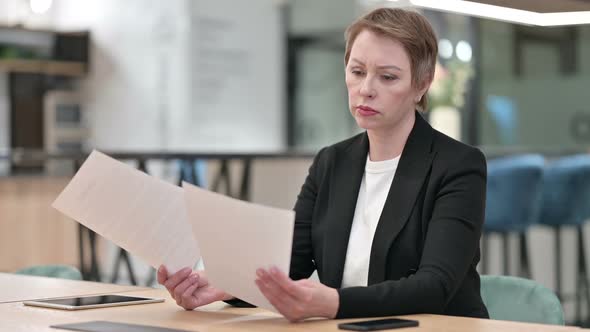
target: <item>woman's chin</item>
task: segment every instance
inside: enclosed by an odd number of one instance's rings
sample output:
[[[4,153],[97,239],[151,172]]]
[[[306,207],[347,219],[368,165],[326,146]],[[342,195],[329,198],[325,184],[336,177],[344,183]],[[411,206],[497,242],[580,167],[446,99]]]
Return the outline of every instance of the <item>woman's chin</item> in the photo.
[[[378,127],[378,125],[377,121],[372,121],[368,119],[362,117],[356,116],[355,119],[358,127],[359,127],[366,130],[370,130],[374,129]]]

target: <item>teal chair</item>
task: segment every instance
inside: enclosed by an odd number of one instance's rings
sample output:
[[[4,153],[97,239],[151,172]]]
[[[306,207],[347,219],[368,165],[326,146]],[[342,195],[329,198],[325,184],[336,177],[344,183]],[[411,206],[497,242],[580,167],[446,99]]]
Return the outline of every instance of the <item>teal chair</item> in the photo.
[[[16,270],[15,274],[26,275],[39,276],[57,278],[75,280],[82,280],[82,276],[79,270],[74,267],[65,265],[40,265],[28,267],[17,271]]]
[[[532,280],[517,277],[507,276],[503,276],[481,275],[481,292],[482,298],[488,310],[491,319],[514,321],[545,324],[564,325],[564,315],[560,301],[552,291]]]

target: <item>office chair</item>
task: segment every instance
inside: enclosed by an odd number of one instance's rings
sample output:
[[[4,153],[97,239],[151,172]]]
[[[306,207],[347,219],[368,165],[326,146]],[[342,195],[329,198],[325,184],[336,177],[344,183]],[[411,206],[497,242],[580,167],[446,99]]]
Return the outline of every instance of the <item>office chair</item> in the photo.
[[[499,158],[488,161],[488,171],[485,218],[482,239],[482,269],[486,274],[488,269],[488,262],[489,234],[496,233],[502,235],[503,245],[503,274],[509,274],[509,263],[510,255],[509,234],[514,233],[518,234],[520,239],[520,255],[521,261],[520,274],[530,278],[529,257],[527,246],[526,232],[531,224],[537,219],[541,194],[541,182],[545,160],[541,155],[533,154],[526,154]]]
[[[503,276],[481,275],[481,296],[488,310],[491,319],[558,325],[564,325],[564,314],[559,300],[553,292],[532,280],[517,277],[507,276]]]
[[[74,267],[66,265],[38,265],[21,269],[15,272],[15,274],[23,275],[27,275],[48,277],[65,279],[76,280],[82,280],[82,275],[79,270]]]
[[[588,275],[583,227],[585,222],[590,218],[590,155],[583,154],[560,158],[548,164],[543,175],[543,190],[539,224],[553,228],[555,242],[555,265],[556,291],[557,295],[562,301],[569,298],[562,293],[561,284],[562,268],[561,259],[561,240],[560,231],[562,227],[572,227],[576,229],[577,240],[578,268],[575,297],[576,303],[576,322],[581,325],[582,296],[586,297],[586,307],[590,309],[590,286],[588,282]]]

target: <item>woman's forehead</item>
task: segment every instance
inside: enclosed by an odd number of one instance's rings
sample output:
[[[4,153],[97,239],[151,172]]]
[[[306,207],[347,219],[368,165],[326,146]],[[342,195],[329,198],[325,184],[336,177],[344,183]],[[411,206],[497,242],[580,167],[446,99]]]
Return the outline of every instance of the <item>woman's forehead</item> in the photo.
[[[403,69],[409,66],[409,58],[406,51],[400,42],[392,38],[376,34],[368,30],[364,30],[356,37],[351,49],[350,58],[367,65],[388,66],[394,65]]]

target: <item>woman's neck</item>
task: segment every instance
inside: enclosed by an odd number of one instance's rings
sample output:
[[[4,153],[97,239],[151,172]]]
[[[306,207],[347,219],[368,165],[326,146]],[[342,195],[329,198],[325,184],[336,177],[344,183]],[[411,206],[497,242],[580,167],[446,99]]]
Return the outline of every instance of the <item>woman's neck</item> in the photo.
[[[410,114],[403,119],[397,126],[386,131],[372,130],[367,130],[369,141],[369,156],[371,161],[380,161],[389,160],[398,157],[402,152],[408,137],[414,125],[416,116],[414,112],[410,112]]]

